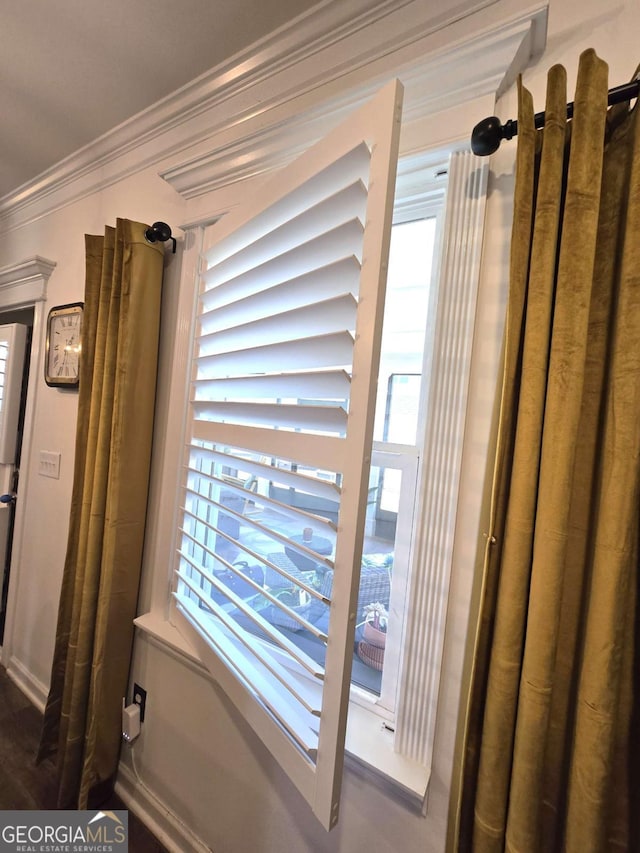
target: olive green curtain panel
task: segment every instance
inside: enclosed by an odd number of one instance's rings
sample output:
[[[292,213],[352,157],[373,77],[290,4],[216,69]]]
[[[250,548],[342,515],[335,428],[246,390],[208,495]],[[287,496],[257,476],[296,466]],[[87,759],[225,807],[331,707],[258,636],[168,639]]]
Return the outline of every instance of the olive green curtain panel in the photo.
[[[518,142],[504,382],[493,498],[492,545],[488,548],[467,726],[458,849],[463,851],[528,853],[624,851],[638,842],[638,776],[638,546],[640,466],[640,136],[637,111],[624,104],[607,110],[608,68],[590,49],[580,59],[573,121],[566,122],[566,74],[559,65],[549,71],[544,131],[535,131],[531,94],[519,86]]]
[[[45,712],[39,759],[55,755],[59,772],[58,808],[86,808],[96,804],[113,783],[119,757],[122,700],[127,688],[144,537],[155,399],[163,258],[163,246],[145,241],[144,225],[119,218],[116,228],[106,227],[104,236],[86,236],[86,278],[74,477],[68,544],[62,584],[50,691]]]

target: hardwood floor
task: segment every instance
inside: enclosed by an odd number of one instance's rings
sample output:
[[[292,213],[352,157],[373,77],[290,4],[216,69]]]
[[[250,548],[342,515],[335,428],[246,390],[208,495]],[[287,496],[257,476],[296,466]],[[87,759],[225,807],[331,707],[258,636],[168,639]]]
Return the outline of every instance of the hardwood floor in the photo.
[[[41,714],[9,679],[4,668],[0,667],[0,808],[5,809],[34,809],[51,808],[55,798],[55,771],[50,762],[44,762],[40,767],[36,767],[35,760],[41,724]]]
[[[8,677],[4,668],[0,666],[0,810],[35,810],[55,808],[55,767],[51,761],[45,761],[36,767],[35,759],[39,741],[42,718],[41,714]],[[164,848],[133,813],[129,811],[129,853],[167,853]],[[116,810],[125,808],[121,801],[114,795],[105,807]]]

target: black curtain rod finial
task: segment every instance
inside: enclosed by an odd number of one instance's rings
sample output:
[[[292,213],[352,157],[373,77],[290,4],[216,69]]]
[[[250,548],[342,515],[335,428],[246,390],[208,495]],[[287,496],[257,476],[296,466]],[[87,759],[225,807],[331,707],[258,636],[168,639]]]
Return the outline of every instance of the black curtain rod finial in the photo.
[[[163,242],[170,240],[172,241],[172,253],[176,253],[177,240],[172,235],[171,228],[167,223],[160,221],[154,222],[151,227],[146,229],[144,233],[145,239],[152,244],[158,241]]]
[[[473,129],[471,139],[471,146],[473,153],[479,156],[487,156],[493,154],[499,147],[502,140],[505,139],[509,140],[517,134],[517,122],[513,120],[508,120],[505,125],[502,125],[499,118],[495,116],[491,116],[478,123]]]

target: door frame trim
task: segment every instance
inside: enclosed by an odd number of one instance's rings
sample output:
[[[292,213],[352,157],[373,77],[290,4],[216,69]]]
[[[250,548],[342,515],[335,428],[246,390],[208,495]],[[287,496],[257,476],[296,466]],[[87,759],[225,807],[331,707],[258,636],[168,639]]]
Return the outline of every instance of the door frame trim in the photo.
[[[35,255],[21,262],[0,268],[0,311],[5,311],[30,307],[34,309],[32,340],[29,362],[29,379],[27,388],[22,445],[21,483],[20,490],[21,498],[16,507],[6,617],[3,644],[0,648],[0,663],[10,670],[15,607],[20,579],[20,568],[25,530],[25,508],[28,498],[28,488],[31,472],[34,415],[38,388],[42,383],[37,381],[43,353],[43,340],[46,321],[46,304],[48,280],[56,265],[54,261]]]

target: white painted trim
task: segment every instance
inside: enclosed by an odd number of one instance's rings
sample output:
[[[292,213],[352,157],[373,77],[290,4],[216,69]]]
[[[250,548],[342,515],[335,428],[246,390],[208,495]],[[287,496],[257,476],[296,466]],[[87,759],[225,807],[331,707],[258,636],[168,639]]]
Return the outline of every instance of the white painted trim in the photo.
[[[33,326],[28,383],[22,441],[21,461],[21,477],[15,517],[9,585],[3,645],[0,651],[0,660],[7,668],[11,659],[11,653],[15,608],[20,580],[20,570],[25,530],[25,516],[24,509],[28,500],[28,485],[31,480],[34,412],[36,405],[39,372],[42,366],[46,319],[45,307],[48,279],[56,265],[53,261],[35,256],[22,262],[0,269],[0,308],[4,310],[29,306],[34,306]]]
[[[431,765],[451,568],[452,563],[471,358],[485,210],[488,164],[467,151],[452,155],[449,173],[443,254],[441,266],[436,326],[431,373],[433,378],[427,413],[427,428],[416,534],[417,555],[409,589],[410,608],[405,637],[405,655],[401,675],[399,710],[397,719],[396,748],[403,754],[427,766]]]
[[[127,809],[131,811],[139,818],[162,845],[171,853],[183,853],[187,850],[196,853],[211,853],[211,848],[195,835],[172,811],[170,805],[163,801],[147,787],[133,771],[121,759],[114,791],[120,797]],[[135,744],[129,748],[135,750]]]
[[[16,685],[43,715],[44,714],[48,693],[48,688],[30,672],[26,668],[22,663],[15,658],[11,658],[7,667],[7,674]]]
[[[36,302],[45,300],[47,281],[56,266],[55,262],[36,256],[19,263],[0,268],[0,310],[15,309],[32,305]]]

